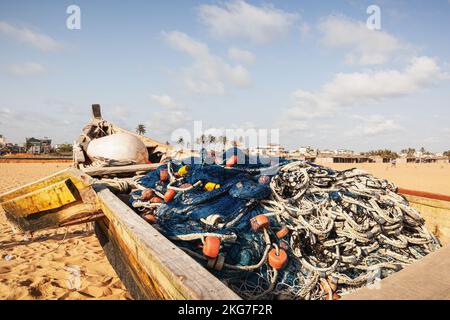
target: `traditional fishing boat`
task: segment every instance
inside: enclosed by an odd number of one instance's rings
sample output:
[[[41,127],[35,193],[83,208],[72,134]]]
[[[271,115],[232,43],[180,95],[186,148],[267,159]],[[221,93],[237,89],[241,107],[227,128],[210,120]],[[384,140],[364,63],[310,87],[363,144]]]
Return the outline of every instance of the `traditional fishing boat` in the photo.
[[[128,187],[114,177],[130,177],[155,170],[165,159],[185,157],[170,146],[123,129],[103,119],[99,105],[93,105],[93,116],[74,145],[74,166],[40,180],[11,191],[0,196],[0,202],[8,219],[22,230],[31,232],[51,228],[56,228],[85,223],[95,223],[95,232],[104,250],[109,261],[132,296],[137,299],[240,299],[239,296],[206,269],[133,211],[121,196]],[[361,289],[346,298],[394,298],[447,298],[450,286],[446,276],[450,268],[450,251],[447,245],[450,240],[450,197],[399,188],[398,192],[403,194],[413,206],[420,210],[427,223],[428,228],[438,235],[444,247],[382,281],[381,289],[374,292]],[[108,163],[96,164],[87,155],[88,144],[92,141],[118,133],[124,133],[138,137],[144,144],[148,154],[148,163]],[[400,293],[395,288],[404,288]],[[427,290],[423,291],[425,282]]]

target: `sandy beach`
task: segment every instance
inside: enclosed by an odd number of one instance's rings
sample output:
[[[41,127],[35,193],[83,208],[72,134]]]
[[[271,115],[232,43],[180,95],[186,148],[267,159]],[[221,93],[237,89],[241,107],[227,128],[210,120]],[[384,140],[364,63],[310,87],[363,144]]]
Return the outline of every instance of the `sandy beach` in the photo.
[[[330,164],[322,164],[338,170],[350,169],[355,167],[368,172],[376,177],[386,179],[395,183],[398,187],[446,195],[450,195],[450,163],[444,164],[397,164],[395,167],[390,164],[379,164],[375,163],[371,164],[366,163],[358,164],[347,164],[334,163]]]
[[[54,230],[38,232],[33,235],[33,240],[18,232],[14,232],[4,217],[2,209],[0,209],[0,299],[51,299],[55,300],[76,299],[131,299],[123,285],[113,269],[109,264],[97,239],[91,230],[85,225],[76,226]],[[0,193],[1,193],[64,169],[69,164],[61,163],[25,163],[0,163]]]

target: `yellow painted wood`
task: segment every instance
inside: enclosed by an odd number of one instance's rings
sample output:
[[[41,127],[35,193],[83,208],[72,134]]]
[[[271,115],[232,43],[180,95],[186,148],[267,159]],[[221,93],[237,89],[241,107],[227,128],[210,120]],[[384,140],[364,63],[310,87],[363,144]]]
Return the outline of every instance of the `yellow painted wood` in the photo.
[[[442,209],[441,211],[442,213],[447,212],[447,214],[450,213],[450,202],[448,201],[433,199],[431,199],[423,197],[408,195],[404,195],[408,201],[412,204],[416,204],[424,206],[433,207],[433,208]]]
[[[60,208],[68,204],[75,202],[79,196],[78,192],[69,178],[64,180],[53,184],[46,187],[23,195],[3,203],[2,206],[6,212],[13,212],[18,217],[26,217],[32,214],[44,211]]]
[[[0,205],[4,208],[7,219],[23,231],[35,231],[44,229],[55,228],[64,225],[86,220],[93,219],[101,213],[95,191],[91,187],[95,180],[75,168],[71,167],[55,174],[37,181],[0,195]]]
[[[94,183],[94,179],[75,168],[70,167],[47,177],[25,185],[0,195],[0,204],[15,198],[48,186],[55,183],[62,181],[66,179],[71,179],[78,191],[88,188]]]
[[[408,195],[404,195],[409,202],[411,206],[420,212],[422,216],[425,220],[426,227],[440,240],[441,244],[445,246],[450,244],[450,202],[441,200],[431,199],[423,197],[414,196]]]

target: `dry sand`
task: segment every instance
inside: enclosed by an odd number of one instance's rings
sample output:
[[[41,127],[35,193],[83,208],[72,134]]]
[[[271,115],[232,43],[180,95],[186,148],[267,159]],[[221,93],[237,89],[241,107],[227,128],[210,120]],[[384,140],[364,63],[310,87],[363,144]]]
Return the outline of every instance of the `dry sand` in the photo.
[[[33,235],[33,241],[22,234],[14,233],[4,216],[0,207],[0,299],[131,299],[125,288],[108,262],[99,243],[93,232],[84,225],[70,227],[65,229],[38,232]],[[69,164],[43,163],[26,164],[0,163],[0,193],[14,188],[64,169]]]
[[[352,168],[358,168],[366,171],[379,178],[387,179],[393,182],[399,187],[409,189],[441,194],[450,195],[450,164],[398,164],[394,167],[390,164],[347,164],[334,163],[330,164],[322,164],[324,165],[338,170],[342,170]]]

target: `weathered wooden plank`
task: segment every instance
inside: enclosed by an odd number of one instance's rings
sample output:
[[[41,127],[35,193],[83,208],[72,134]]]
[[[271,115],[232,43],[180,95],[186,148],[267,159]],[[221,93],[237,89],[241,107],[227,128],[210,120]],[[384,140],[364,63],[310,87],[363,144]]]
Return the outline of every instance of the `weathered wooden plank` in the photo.
[[[82,171],[86,174],[90,175],[92,177],[96,177],[108,175],[120,174],[140,172],[148,172],[156,169],[156,168],[162,164],[154,163],[156,164],[150,164],[130,165],[126,166],[108,167],[103,167],[99,168],[91,167],[82,168]]]
[[[74,161],[76,164],[85,163],[86,159],[83,151],[81,147],[78,143],[75,143],[73,147],[73,155]]]
[[[100,104],[92,104],[92,111],[93,119],[100,120],[102,119],[101,111],[101,107]]]
[[[21,230],[24,231],[36,231],[46,229],[56,228],[67,225],[74,221],[86,221],[93,217],[99,218],[100,213],[99,208],[95,205],[79,203],[76,203],[72,205],[71,204],[61,209],[56,209],[33,215],[24,218],[15,216],[13,213],[5,212],[5,216]]]
[[[157,300],[162,299],[162,297],[155,282],[149,276],[122,240],[115,230],[113,225],[108,223],[108,219],[104,218],[96,222],[96,233],[108,259],[125,286],[134,299],[145,300]]]
[[[71,167],[58,172],[54,174],[44,178],[17,188],[8,192],[4,194],[0,195],[0,204],[7,201],[19,196],[35,191],[35,190],[47,187],[48,185],[56,183],[66,179],[70,179],[76,188],[80,191],[90,187],[94,183],[94,179],[87,175],[82,173],[80,170]]]
[[[359,289],[352,294],[343,297],[344,300],[375,300],[379,299],[384,300],[437,300],[450,299],[450,278],[447,271],[450,270],[450,247],[446,246],[432,253],[411,265],[407,266],[402,270],[380,281],[378,285],[374,288],[365,288]]]
[[[425,221],[427,228],[432,231],[434,235],[438,237],[442,245],[446,245],[450,244],[450,201],[446,201],[439,195],[428,196],[431,194],[425,193],[425,196],[417,196],[422,193],[414,191],[410,193],[402,193],[409,202],[411,206],[420,212]]]
[[[97,190],[103,212],[113,227],[117,235],[128,249],[131,254],[142,268],[156,284],[162,299],[240,299],[237,295],[193,259],[162,235],[150,225],[146,223],[133,211],[123,203],[107,189]]]
[[[433,199],[416,196],[408,195],[404,195],[405,197],[410,203],[425,206],[431,207],[439,209],[442,209],[442,212],[449,212],[450,210],[450,201],[448,201]]]
[[[95,180],[74,168],[69,168],[41,180],[18,188],[0,196],[0,204],[4,208],[7,218],[19,227],[22,231],[34,231],[49,228],[54,228],[71,223],[75,221],[85,221],[95,216],[99,216],[100,210],[96,194],[91,186]]]
[[[35,213],[59,208],[71,203],[75,202],[80,199],[80,195],[69,178],[52,184],[47,187],[36,190],[2,203],[2,206],[6,212],[13,212],[18,217],[25,217]]]

